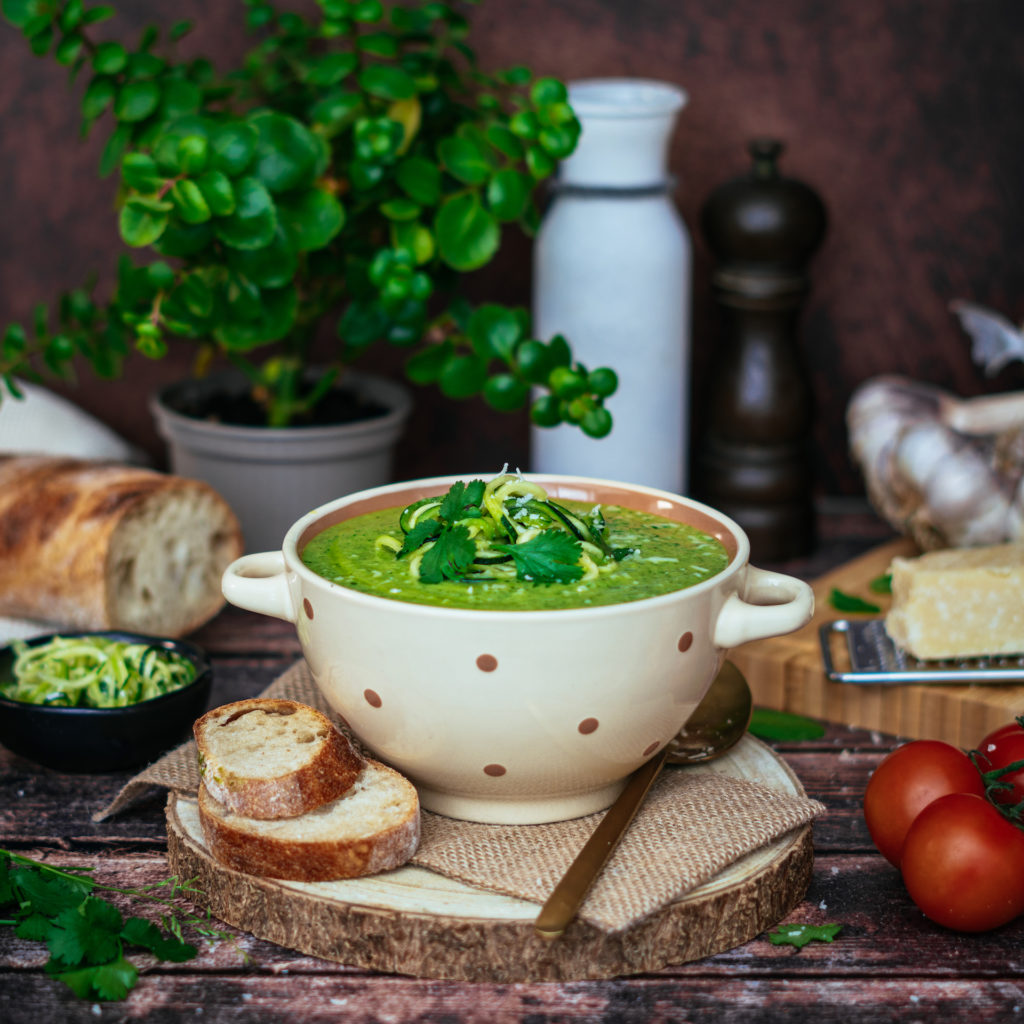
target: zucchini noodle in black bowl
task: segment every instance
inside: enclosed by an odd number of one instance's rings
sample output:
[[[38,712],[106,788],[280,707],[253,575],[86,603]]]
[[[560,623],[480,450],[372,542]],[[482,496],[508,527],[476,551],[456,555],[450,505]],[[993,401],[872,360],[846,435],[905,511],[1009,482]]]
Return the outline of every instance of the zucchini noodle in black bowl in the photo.
[[[143,766],[187,737],[194,721],[206,710],[212,683],[212,668],[204,651],[188,642],[119,631],[84,632],[64,631],[8,644],[0,650],[0,743],[12,752],[54,770],[72,773],[105,773]],[[15,664],[31,663],[46,646],[59,639],[66,641],[72,653],[78,641],[116,652],[117,663],[112,673],[72,675],[71,682],[49,688],[42,683],[15,679]],[[40,677],[59,675],[65,670],[47,668]]]

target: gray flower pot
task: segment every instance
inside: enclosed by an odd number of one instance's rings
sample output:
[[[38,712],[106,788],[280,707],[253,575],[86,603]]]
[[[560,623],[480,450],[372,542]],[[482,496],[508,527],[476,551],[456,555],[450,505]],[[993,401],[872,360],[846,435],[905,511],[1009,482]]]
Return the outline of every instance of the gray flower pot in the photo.
[[[176,410],[184,394],[214,393],[239,379],[232,371],[201,379],[179,382],[162,389],[150,403],[159,433],[168,444],[171,471],[177,475],[206,481],[228,501],[240,520],[248,552],[278,549],[289,526],[299,517],[326,502],[355,491],[391,482],[393,451],[411,409],[411,398],[404,387],[384,378],[356,373],[346,373],[346,385],[387,408],[386,414],[357,422],[331,426],[303,426],[280,428],[233,426],[187,416]]]

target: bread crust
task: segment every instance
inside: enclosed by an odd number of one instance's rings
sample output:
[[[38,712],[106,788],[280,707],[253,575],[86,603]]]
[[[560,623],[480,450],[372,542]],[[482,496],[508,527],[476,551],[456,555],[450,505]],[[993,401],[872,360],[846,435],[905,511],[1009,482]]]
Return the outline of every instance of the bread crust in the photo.
[[[198,750],[200,776],[212,797],[233,813],[246,817],[264,820],[297,817],[336,799],[349,789],[364,766],[364,760],[324,714],[309,706],[285,699],[253,698],[224,705],[209,711],[194,723],[193,732]],[[320,734],[320,742],[310,749],[310,758],[296,770],[278,776],[268,777],[230,768],[212,749],[212,730],[229,727],[244,716],[256,711],[272,715],[298,715]]]
[[[230,811],[213,798],[204,785],[200,787],[198,805],[200,820],[206,842],[213,857],[228,867],[247,874],[306,882],[327,881],[365,876],[395,869],[408,861],[418,847],[420,836],[420,814],[415,788],[396,771],[369,759],[363,772],[372,773],[375,779],[389,779],[388,785],[406,786],[404,818],[393,826],[353,839],[344,838],[300,840],[261,835],[250,830],[258,821],[232,815]],[[337,803],[344,804],[345,795]]]
[[[244,550],[238,521],[225,501],[205,483],[115,463],[45,456],[0,456],[0,614],[51,622],[79,629],[126,629],[176,637],[194,631],[214,616],[225,603],[218,583],[224,568]],[[118,557],[126,554],[124,527],[131,519],[149,515],[169,501],[200,510],[194,536],[189,538],[190,555],[203,561],[206,583],[184,595],[184,590],[170,575],[155,600],[170,609],[153,623],[118,610]]]

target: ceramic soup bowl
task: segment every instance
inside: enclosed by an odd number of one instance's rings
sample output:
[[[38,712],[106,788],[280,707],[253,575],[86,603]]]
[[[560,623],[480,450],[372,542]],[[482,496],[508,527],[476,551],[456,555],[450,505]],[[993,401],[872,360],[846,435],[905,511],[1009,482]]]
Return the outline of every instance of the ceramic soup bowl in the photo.
[[[729,649],[748,641],[786,633],[805,625],[813,611],[813,591],[801,580],[748,565],[749,539],[735,522],[709,507],[669,492],[590,478],[527,474],[554,498],[638,509],[688,523],[720,539],[730,556],[726,569],[690,588],[632,602],[588,608],[534,611],[469,610],[408,603],[369,595],[329,582],[304,566],[299,555],[313,536],[346,518],[444,493],[455,480],[488,479],[488,473],[405,482],[353,493],[310,512],[288,529],[281,551],[247,554],[228,567],[223,578],[223,594],[232,605],[294,622],[306,661],[323,696],[375,756],[403,772],[417,785],[423,808],[456,818],[495,823],[521,824],[563,820],[601,810],[611,804],[630,774],[673,738],[703,697]]]

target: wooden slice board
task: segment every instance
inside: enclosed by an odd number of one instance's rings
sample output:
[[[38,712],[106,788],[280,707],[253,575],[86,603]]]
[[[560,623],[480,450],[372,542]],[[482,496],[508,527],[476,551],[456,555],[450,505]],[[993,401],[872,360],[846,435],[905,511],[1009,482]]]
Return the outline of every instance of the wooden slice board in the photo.
[[[256,936],[317,957],[369,969],[449,980],[503,982],[598,979],[657,970],[733,948],[775,925],[803,898],[810,880],[814,857],[810,824],[741,859],[707,883],[623,932],[607,934],[577,919],[560,939],[548,944],[532,930],[540,905],[472,887],[422,868],[406,867],[380,876],[327,883],[299,883],[249,876],[215,862],[204,844],[194,799],[171,793],[167,807],[168,857],[172,871],[185,879],[195,877],[213,915]],[[803,795],[803,787],[789,768],[765,745],[748,736],[733,752],[702,768],[762,782],[790,795]]]
[[[901,538],[883,545],[813,581],[817,607],[811,624],[787,636],[749,643],[730,652],[729,657],[746,676],[756,705],[800,714],[850,726],[865,728],[909,738],[939,739],[965,749],[972,749],[991,730],[1024,713],[1024,686],[1014,684],[962,685],[934,684],[890,685],[838,683],[825,677],[819,638],[821,625],[847,616],[830,605],[828,598],[833,587],[881,605],[883,616],[892,599],[871,593],[869,582],[887,571],[893,557],[919,554],[911,541]]]

